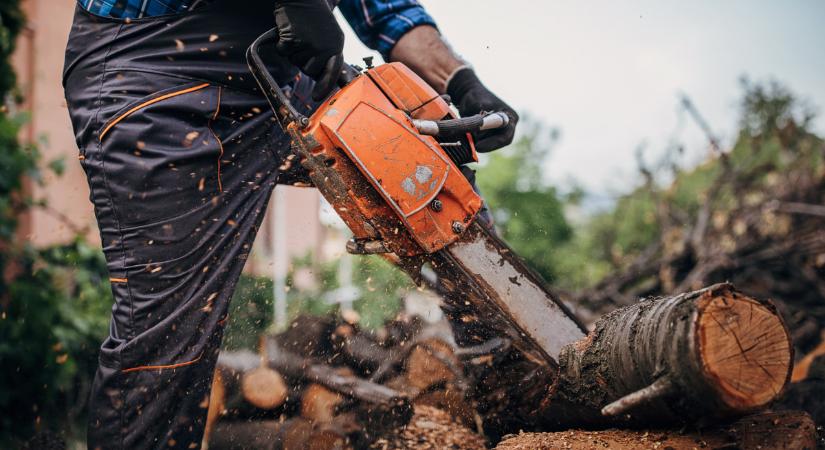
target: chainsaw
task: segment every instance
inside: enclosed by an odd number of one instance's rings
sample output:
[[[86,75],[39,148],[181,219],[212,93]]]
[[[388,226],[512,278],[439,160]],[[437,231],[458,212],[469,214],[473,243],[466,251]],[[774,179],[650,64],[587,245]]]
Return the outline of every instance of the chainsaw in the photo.
[[[277,42],[277,30],[270,30],[255,41],[247,51],[247,63],[285,132],[290,136],[293,152],[307,170],[311,181],[352,232],[353,237],[347,244],[347,251],[354,254],[381,254],[402,269],[419,285],[428,282],[465,313],[461,320],[478,320],[512,341],[523,354],[554,365],[563,346],[584,337],[584,327],[507,245],[477,218],[484,202],[459,168],[459,155],[478,161],[471,132],[507,126],[509,117],[501,111],[460,118],[454,114],[447,99],[434,91],[427,83],[400,62],[359,69],[347,66],[349,81],[307,117],[297,111],[267,69],[258,49]]]

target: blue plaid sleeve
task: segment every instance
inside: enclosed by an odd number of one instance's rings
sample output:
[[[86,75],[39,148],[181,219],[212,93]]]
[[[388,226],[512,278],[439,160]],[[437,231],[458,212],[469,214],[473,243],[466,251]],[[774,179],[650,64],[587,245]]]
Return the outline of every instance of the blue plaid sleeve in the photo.
[[[179,13],[187,10],[194,4],[194,0],[77,0],[81,7],[96,15],[125,19],[130,18],[139,18]]]
[[[416,0],[341,0],[339,4],[340,10],[364,44],[380,53],[387,61],[390,52],[400,38],[413,28],[422,25],[436,26],[435,21]]]

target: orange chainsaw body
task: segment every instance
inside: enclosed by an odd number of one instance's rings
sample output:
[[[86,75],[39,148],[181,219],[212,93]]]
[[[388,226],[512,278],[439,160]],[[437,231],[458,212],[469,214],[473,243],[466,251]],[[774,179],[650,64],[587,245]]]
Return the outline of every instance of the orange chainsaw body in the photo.
[[[474,219],[483,204],[481,199],[435,138],[420,134],[410,119],[439,120],[452,115],[449,105],[425,82],[402,64],[391,63],[366,71],[325,102],[312,116],[307,127],[298,131],[310,145],[309,152],[340,174],[349,192],[348,198],[328,199],[353,232],[356,241],[381,241],[386,249],[402,256],[435,252],[456,241]],[[375,196],[363,195],[365,180],[383,198],[383,202],[375,202]],[[472,138],[467,136],[472,147]]]

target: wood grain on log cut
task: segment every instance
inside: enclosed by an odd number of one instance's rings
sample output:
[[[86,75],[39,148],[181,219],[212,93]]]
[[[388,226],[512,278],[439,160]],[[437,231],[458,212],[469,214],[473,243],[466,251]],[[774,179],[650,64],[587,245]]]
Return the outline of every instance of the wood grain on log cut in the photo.
[[[286,400],[288,393],[288,388],[282,376],[276,371],[267,367],[258,367],[244,374],[241,383],[241,388],[245,399],[251,404],[258,408],[267,410],[276,408],[282,405]]]
[[[698,304],[697,335],[699,342],[699,351],[707,376],[717,381],[714,385],[727,405],[734,409],[748,410],[765,405],[777,396],[788,381],[788,369],[791,365],[793,350],[787,331],[776,313],[758,302],[733,291],[725,291],[715,295],[704,295]]]
[[[308,386],[304,391],[301,400],[301,416],[314,422],[331,422],[335,416],[337,407],[344,401],[344,397],[340,394],[332,391],[321,385],[313,383]]]

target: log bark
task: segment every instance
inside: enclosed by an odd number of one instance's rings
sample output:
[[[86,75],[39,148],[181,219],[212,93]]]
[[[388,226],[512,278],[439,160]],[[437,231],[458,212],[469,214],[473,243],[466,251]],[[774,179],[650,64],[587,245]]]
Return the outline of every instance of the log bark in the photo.
[[[729,284],[721,284],[687,294],[661,299],[650,299],[610,313],[598,321],[594,331],[583,340],[565,347],[559,359],[560,368],[557,381],[541,413],[544,423],[553,426],[617,423],[649,426],[655,423],[680,423],[739,416],[766,406],[782,392],[791,374],[793,349],[787,329],[771,304],[753,299],[738,292]]]

